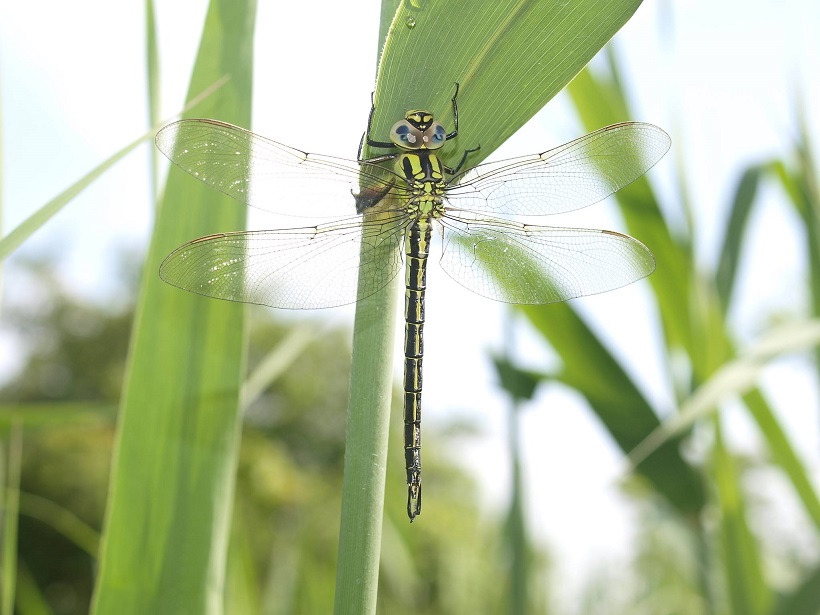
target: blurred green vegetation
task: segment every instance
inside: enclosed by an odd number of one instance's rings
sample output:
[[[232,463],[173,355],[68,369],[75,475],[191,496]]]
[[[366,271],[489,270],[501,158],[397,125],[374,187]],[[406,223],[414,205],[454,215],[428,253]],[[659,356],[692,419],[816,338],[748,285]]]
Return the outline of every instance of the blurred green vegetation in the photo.
[[[54,262],[46,259],[17,265],[41,308],[10,302],[4,312],[4,326],[16,332],[26,360],[20,375],[0,389],[0,422],[30,412],[36,417],[25,430],[19,532],[19,559],[29,581],[18,586],[22,605],[37,600],[27,593],[38,592],[53,613],[72,615],[88,612],[96,567],[95,554],[87,551],[102,526],[115,432],[115,405],[124,368],[134,311],[113,312],[104,305],[68,296],[53,274]],[[254,612],[328,613],[333,602],[346,399],[350,367],[349,332],[308,321],[307,326],[321,331],[290,366],[246,411],[237,476],[231,552],[241,552],[228,576],[249,571],[241,583],[253,598]],[[379,610],[384,613],[413,612],[430,615],[469,608],[477,612],[499,612],[504,602],[504,584],[497,581],[505,566],[499,529],[488,519],[479,517],[477,486],[442,450],[475,434],[461,424],[431,434],[426,446],[427,489],[436,523],[407,525],[404,508],[403,457],[398,446],[389,457]],[[248,370],[252,372],[292,329],[294,321],[276,321],[268,310],[252,311]],[[543,575],[547,559],[535,548],[536,575]],[[133,263],[123,266],[123,279],[136,280]],[[401,441],[400,425],[394,422],[392,441]],[[239,599],[231,582],[228,603]],[[399,390],[394,403],[400,407]]]

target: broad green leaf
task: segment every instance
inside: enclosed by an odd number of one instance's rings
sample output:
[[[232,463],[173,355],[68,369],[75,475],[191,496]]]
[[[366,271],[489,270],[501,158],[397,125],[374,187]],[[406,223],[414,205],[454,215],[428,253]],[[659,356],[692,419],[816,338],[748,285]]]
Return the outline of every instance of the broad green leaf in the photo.
[[[733,615],[765,615],[772,606],[772,594],[763,576],[762,567],[755,538],[749,530],[746,519],[746,507],[740,485],[740,478],[731,454],[724,446],[717,421],[715,421],[717,439],[714,448],[714,479],[720,503],[721,524],[721,537],[723,545],[723,563]]]
[[[239,427],[238,399],[244,368],[244,306],[210,300],[165,285],[157,275],[160,262],[175,247],[198,236],[219,231],[235,230],[244,227],[245,209],[178,170],[172,168],[158,215],[143,277],[121,409],[100,566],[92,611],[101,614],[217,614],[223,611],[223,593]],[[209,8],[189,90],[189,97],[229,73],[230,81],[197,112],[245,126],[250,124],[250,107],[255,1],[214,0]]]
[[[409,109],[429,109],[443,121],[453,123],[451,102],[457,82],[461,85],[458,100],[461,139],[445,150],[442,157],[458,161],[465,148],[482,146],[468,161],[472,166],[487,156],[549,101],[581,69],[641,4],[636,0],[579,0],[569,3],[519,1],[413,0],[401,2],[392,20],[380,59],[371,136],[384,141],[389,127]],[[336,613],[374,613],[381,523],[376,517],[379,500],[363,495],[376,487],[383,490],[383,461],[392,350],[383,340],[392,340],[392,311],[389,291],[358,305],[354,342],[336,602]],[[385,2],[382,11],[382,33],[393,2]],[[369,430],[364,416],[369,407],[374,418]],[[365,157],[383,153],[365,147]]]
[[[373,124],[373,138],[384,140],[391,125],[409,109],[427,109],[437,115],[448,127],[452,125],[451,100],[456,82],[460,83],[458,101],[461,136],[442,153],[446,161],[457,162],[465,149],[480,145],[482,149],[469,157],[468,164],[473,165],[484,159],[537,112],[569,82],[633,14],[640,4],[640,0],[574,0],[570,2],[535,2],[531,0],[478,1],[462,0],[404,0],[394,16],[380,61],[375,97],[376,109]]]

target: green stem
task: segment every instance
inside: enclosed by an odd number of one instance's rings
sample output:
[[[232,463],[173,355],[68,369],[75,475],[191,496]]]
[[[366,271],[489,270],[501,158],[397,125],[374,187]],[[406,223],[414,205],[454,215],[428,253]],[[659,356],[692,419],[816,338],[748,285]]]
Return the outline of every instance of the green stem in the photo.
[[[386,288],[357,305],[354,329],[350,392],[347,422],[339,549],[334,614],[338,615],[375,613],[377,593],[391,396],[392,388],[392,366],[398,275]]]
[[[2,586],[0,612],[4,615],[12,615],[14,608],[16,581],[17,532],[18,526],[19,494],[22,451],[22,421],[16,420],[12,424],[8,434],[8,449],[4,505],[4,519],[2,531]]]
[[[334,611],[335,615],[363,615],[376,612],[390,410],[393,380],[392,371],[397,289],[399,275],[384,289],[357,304],[354,327],[341,508],[340,531]],[[377,54],[380,60],[383,44],[399,4],[399,0],[382,0]]]

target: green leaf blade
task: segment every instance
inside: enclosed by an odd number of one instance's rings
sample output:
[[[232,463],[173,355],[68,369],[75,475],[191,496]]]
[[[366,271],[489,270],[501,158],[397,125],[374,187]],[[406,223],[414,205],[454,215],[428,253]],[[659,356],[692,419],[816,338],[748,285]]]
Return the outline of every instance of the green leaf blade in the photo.
[[[447,122],[451,121],[448,104],[456,82],[460,82],[459,100],[460,132],[468,138],[444,149],[445,161],[458,160],[464,149],[481,144],[481,150],[469,158],[468,163],[473,166],[485,158],[535,114],[570,81],[631,16],[641,3],[637,0],[582,0],[569,3],[536,2],[529,0],[502,3],[433,0],[416,3],[403,3],[396,14],[381,58],[375,98],[376,106],[373,128],[376,138],[387,133],[390,126],[409,109],[428,109]]]
[[[244,306],[196,297],[163,284],[157,274],[160,262],[174,247],[199,235],[244,227],[245,209],[180,172],[172,170],[158,216],[141,291],[119,423],[119,435],[106,522],[104,545],[93,607],[94,613],[221,613],[239,423],[238,400],[244,368]],[[210,6],[189,93],[198,92],[222,78],[225,70],[231,71],[229,83],[199,108],[199,112],[244,125],[250,124],[251,65],[255,3],[251,0],[238,4],[215,0]]]

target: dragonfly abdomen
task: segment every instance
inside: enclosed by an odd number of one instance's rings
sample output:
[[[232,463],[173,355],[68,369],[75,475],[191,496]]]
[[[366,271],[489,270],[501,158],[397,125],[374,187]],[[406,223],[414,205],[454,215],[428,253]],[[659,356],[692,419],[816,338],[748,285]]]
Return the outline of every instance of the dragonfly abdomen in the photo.
[[[426,272],[432,229],[429,217],[420,217],[409,227],[406,238],[405,311],[404,423],[405,427],[405,455],[408,490],[408,514],[411,521],[421,512],[421,409],[423,334],[425,307]]]

